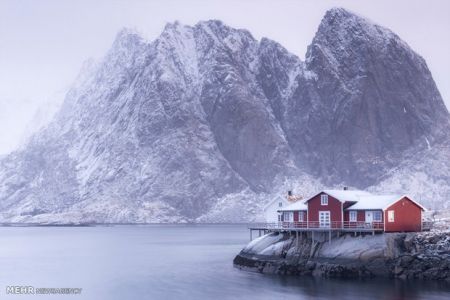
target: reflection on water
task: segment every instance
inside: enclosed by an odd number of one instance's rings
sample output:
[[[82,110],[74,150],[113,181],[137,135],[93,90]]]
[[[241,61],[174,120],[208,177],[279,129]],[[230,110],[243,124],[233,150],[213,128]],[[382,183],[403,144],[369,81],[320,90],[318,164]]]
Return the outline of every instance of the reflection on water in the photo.
[[[248,241],[248,232],[244,225],[150,225],[144,226],[76,227],[0,227],[0,299],[36,299],[36,296],[5,295],[5,286],[10,285],[29,285],[37,287],[83,287],[82,295],[73,296],[49,296],[40,298],[62,299],[240,299],[379,299],[383,300],[412,299],[450,299],[450,284],[434,282],[404,282],[396,280],[333,280],[308,277],[279,277],[241,271],[232,267],[232,259]]]

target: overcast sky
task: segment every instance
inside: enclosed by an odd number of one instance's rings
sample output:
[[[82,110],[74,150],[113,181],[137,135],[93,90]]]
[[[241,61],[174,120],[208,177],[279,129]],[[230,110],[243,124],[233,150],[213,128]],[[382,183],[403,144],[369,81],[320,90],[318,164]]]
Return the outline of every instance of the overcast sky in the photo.
[[[193,25],[200,20],[219,19],[234,27],[248,29],[256,38],[267,37],[277,41],[303,59],[308,45],[311,41],[326,10],[336,6],[347,8],[393,30],[426,60],[446,104],[450,108],[450,1],[442,0],[378,0],[374,1],[348,0],[314,0],[310,1],[268,0],[176,0],[145,1],[141,0],[41,0],[0,0],[0,154],[9,152],[17,146],[38,107],[52,103],[62,98],[62,92],[68,88],[76,76],[83,62],[90,57],[99,58],[107,51],[119,29],[123,27],[135,28],[149,39],[156,39],[166,23],[178,20],[184,24]]]

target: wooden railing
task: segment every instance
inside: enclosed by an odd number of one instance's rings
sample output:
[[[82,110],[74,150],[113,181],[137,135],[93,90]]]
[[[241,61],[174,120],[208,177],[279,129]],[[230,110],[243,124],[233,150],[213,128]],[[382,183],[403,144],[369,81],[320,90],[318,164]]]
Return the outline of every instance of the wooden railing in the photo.
[[[384,222],[373,222],[355,221],[357,222],[346,221],[340,222],[342,221],[321,222],[317,221],[303,221],[293,222],[281,221],[283,222],[261,223],[257,223],[249,224],[249,228],[269,229],[328,229],[369,230],[373,230],[377,231],[384,230]],[[433,227],[433,222],[429,221],[422,221],[422,231],[428,231]]]
[[[433,226],[433,222],[431,221],[423,221],[422,224],[422,231],[429,231],[431,230]]]
[[[316,221],[304,221],[292,222],[282,221],[284,222],[264,223],[258,223],[249,225],[250,228],[273,229],[322,229],[355,229],[378,230],[383,230],[384,226],[384,222],[364,222],[358,221],[354,222],[344,221],[343,222],[339,221],[322,222]]]

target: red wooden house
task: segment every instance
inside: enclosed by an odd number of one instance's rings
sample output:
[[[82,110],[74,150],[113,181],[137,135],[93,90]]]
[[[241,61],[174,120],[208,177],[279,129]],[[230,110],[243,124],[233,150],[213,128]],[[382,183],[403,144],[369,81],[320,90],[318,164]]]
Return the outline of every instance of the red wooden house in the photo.
[[[353,190],[324,190],[303,202],[290,205],[279,211],[283,224],[300,228],[311,228],[348,229],[373,230],[389,232],[406,231],[422,231],[422,213],[425,209],[424,207],[407,196],[389,195],[374,195],[368,192]]]

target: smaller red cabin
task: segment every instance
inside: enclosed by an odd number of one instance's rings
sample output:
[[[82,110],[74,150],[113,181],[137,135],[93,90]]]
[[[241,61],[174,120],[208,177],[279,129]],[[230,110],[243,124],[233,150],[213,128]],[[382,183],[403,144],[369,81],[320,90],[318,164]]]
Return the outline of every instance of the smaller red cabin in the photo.
[[[413,232],[418,231],[422,231],[422,211],[426,209],[416,202],[405,196],[392,203],[384,209],[384,215],[386,220],[384,229],[386,232],[405,231],[409,231]]]

